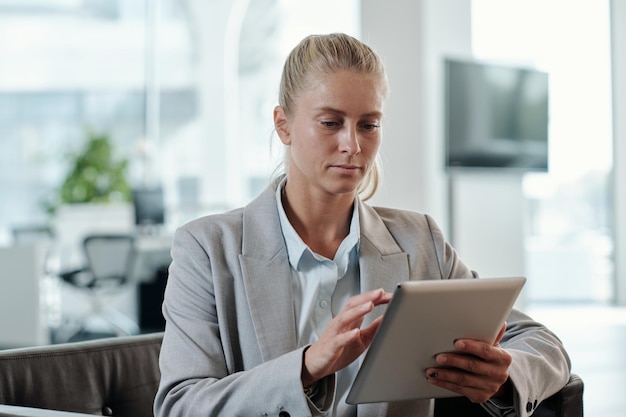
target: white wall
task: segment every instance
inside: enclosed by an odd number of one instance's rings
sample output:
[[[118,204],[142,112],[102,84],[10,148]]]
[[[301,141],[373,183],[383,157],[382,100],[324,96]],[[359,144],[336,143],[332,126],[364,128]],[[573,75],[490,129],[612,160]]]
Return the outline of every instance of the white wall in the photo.
[[[452,210],[451,217],[451,241],[463,260],[483,277],[512,276],[526,275],[524,268],[524,201],[521,176],[517,174],[495,174],[487,172],[458,174],[451,178],[450,198]],[[527,292],[530,283],[530,279],[525,292]]]
[[[614,230],[615,248],[615,267],[617,282],[616,300],[619,305],[626,305],[626,116],[626,1],[620,0],[611,0],[612,23],[613,85],[613,107],[614,151],[614,184],[613,188],[614,194],[615,226]]]

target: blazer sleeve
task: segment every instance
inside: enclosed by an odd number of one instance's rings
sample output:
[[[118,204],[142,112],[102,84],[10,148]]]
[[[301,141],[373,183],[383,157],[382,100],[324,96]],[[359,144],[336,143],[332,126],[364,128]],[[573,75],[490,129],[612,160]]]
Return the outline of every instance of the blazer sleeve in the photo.
[[[554,333],[519,310],[514,309],[508,317],[506,332],[500,344],[505,349],[512,355],[512,363],[509,369],[509,377],[515,389],[514,406],[519,417],[526,417],[531,415],[542,401],[559,391],[567,382],[570,376],[571,364],[570,359],[562,343]]]
[[[174,235],[172,250],[172,262],[164,299],[163,309],[166,325],[160,356],[161,381],[155,398],[154,409],[155,417],[212,416],[238,416],[242,415],[273,416],[310,416],[311,412],[301,384],[300,373],[302,365],[303,349],[297,349],[271,360],[237,370],[233,370],[226,357],[233,354],[222,339],[219,309],[216,308],[217,292],[222,290],[215,283],[212,262],[205,248],[190,231],[180,228]]]

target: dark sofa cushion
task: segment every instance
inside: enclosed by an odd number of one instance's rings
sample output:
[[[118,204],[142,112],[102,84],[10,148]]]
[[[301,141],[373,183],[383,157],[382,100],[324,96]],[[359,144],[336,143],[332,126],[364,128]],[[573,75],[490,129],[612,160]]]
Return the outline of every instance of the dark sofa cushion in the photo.
[[[152,406],[160,378],[158,362],[162,333],[97,340],[85,342],[0,351],[0,403],[5,404],[84,413],[88,414],[143,417],[152,417]]]

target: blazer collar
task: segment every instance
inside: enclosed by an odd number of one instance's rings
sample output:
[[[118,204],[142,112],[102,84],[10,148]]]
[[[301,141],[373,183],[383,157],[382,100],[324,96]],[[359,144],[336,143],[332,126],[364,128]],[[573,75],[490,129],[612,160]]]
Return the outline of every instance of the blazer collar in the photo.
[[[263,193],[243,209],[243,240],[240,260],[245,288],[260,349],[264,361],[270,360],[297,348],[295,317],[290,268],[287,251],[281,231],[275,197],[275,189],[282,178],[278,178]],[[376,211],[371,207],[357,200],[361,225],[360,266],[361,292],[381,288],[392,293],[398,283],[409,279],[408,255],[399,247]],[[376,309],[365,319],[365,326],[384,312],[384,306]]]

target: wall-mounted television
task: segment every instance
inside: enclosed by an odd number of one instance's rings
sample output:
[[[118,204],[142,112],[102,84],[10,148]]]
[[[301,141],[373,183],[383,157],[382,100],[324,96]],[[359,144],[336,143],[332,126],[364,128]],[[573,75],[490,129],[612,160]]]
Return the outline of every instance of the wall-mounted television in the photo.
[[[509,169],[521,171],[548,171],[548,125],[549,113],[548,74],[535,69],[498,64],[475,60],[445,58],[445,166],[448,171],[458,169]]]

